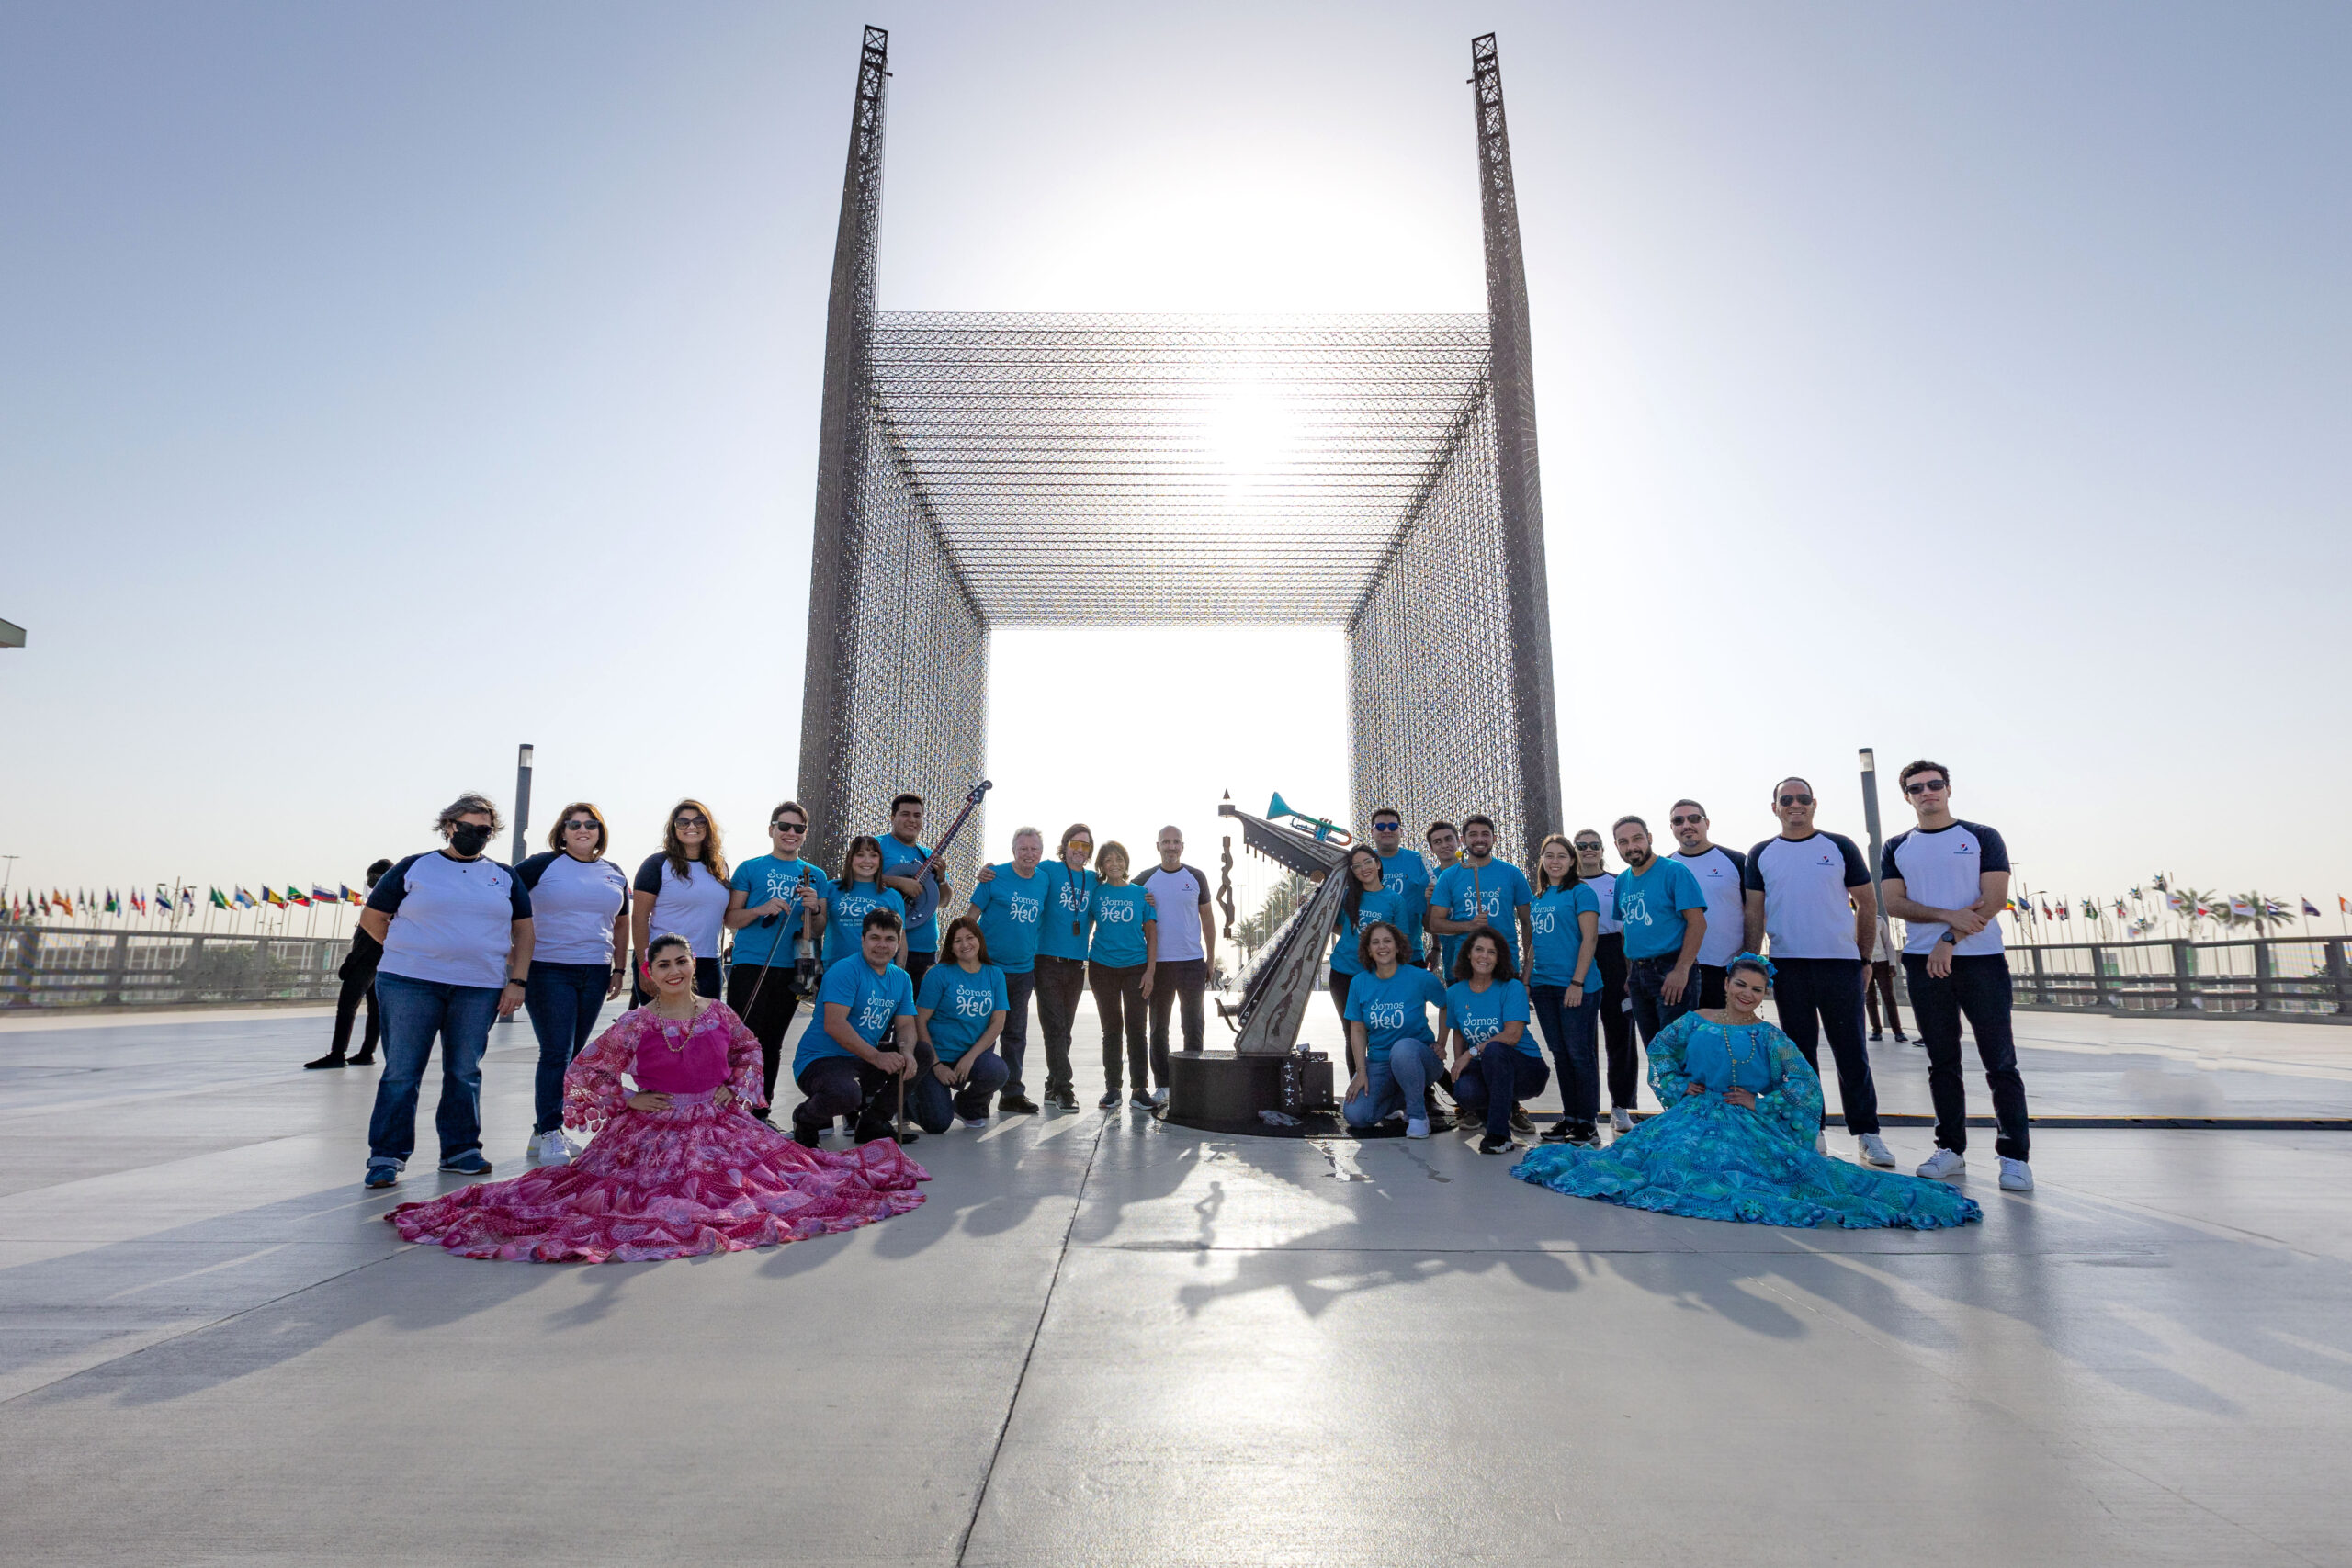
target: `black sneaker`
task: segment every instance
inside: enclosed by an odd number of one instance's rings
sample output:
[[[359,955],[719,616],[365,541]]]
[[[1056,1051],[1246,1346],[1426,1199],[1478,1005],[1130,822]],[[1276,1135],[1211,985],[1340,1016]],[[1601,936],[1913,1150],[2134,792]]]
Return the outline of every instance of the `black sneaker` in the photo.
[[[1130,1095],[1128,1101],[1131,1108],[1151,1113],[1159,1109],[1159,1103],[1152,1094],[1139,1088]]]
[[[303,1064],[305,1070],[326,1069],[330,1068],[340,1069],[346,1066],[346,1058],[343,1054],[331,1053],[319,1058]]]
[[[1123,1098],[1122,1091],[1116,1088],[1107,1089],[1098,1100],[1098,1109],[1116,1109]]]
[[[1003,1094],[999,1099],[999,1111],[1011,1113],[1035,1113],[1039,1109],[1038,1105],[1023,1094]]]
[[[1873,1043],[1881,1042],[1883,1038],[1883,1032],[1873,1032],[1867,1036],[1869,1042]]]
[[[1596,1124],[1591,1122],[1581,1122],[1572,1131],[1566,1141],[1573,1147],[1598,1149],[1600,1145]]]
[[[1478,1152],[1483,1155],[1499,1155],[1511,1150],[1515,1145],[1510,1136],[1488,1134],[1481,1136],[1478,1145]]]
[[[890,1124],[885,1123],[878,1126],[861,1126],[854,1134],[854,1143],[860,1146],[876,1141],[891,1140],[894,1136],[894,1129]]]
[[[1544,1131],[1541,1136],[1544,1143],[1560,1143],[1572,1141],[1577,1124],[1571,1119],[1564,1116]]]
[[[375,1057],[372,1053],[364,1053],[349,1058],[347,1065],[353,1066],[371,1066],[375,1064]]]
[[[1514,1133],[1531,1134],[1535,1131],[1534,1124],[1522,1107],[1515,1105],[1510,1120],[1510,1126]]]
[[[902,1145],[917,1142],[923,1134],[915,1127],[910,1126],[902,1132],[896,1134],[898,1142]]]
[[[816,1130],[795,1122],[791,1134],[793,1141],[805,1148],[813,1149],[819,1147],[819,1134]]]
[[[1080,1108],[1073,1088],[1063,1088],[1057,1089],[1049,1089],[1046,1092],[1046,1100],[1049,1105],[1065,1111],[1076,1112]]]

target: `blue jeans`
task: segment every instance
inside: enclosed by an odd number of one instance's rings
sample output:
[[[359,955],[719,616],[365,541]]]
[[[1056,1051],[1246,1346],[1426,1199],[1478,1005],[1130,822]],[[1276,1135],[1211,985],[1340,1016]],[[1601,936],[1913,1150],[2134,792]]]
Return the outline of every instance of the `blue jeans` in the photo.
[[[1597,1122],[1599,1105],[1599,1058],[1598,1043],[1602,990],[1597,973],[1588,977],[1597,982],[1583,988],[1581,1004],[1572,1010],[1565,1006],[1566,987],[1543,985],[1530,987],[1531,1010],[1552,1055],[1560,1081],[1565,1116],[1569,1122],[1590,1126]]]
[[[1001,1089],[1007,1096],[1025,1093],[1022,1074],[1026,1051],[1030,1004],[1035,980],[1034,972],[1004,975],[1008,1001],[1006,1020],[999,1038],[998,1050],[1007,1067],[1009,1076]]]
[[[980,1119],[989,1115],[990,1099],[1006,1081],[1010,1069],[993,1047],[975,1061],[964,1086],[952,1090],[929,1070],[921,1071],[908,1088],[909,1116],[922,1132],[935,1134],[947,1131],[954,1118]]]
[[[442,1045],[442,1081],[435,1117],[443,1161],[481,1147],[480,1111],[481,1063],[500,995],[499,988],[424,981],[379,971],[376,987],[382,1021],[383,1066],[369,1124],[370,1165],[403,1162],[414,1152],[416,1110],[421,1082],[437,1034]]]
[[[1410,1120],[1427,1116],[1427,1087],[1441,1077],[1443,1066],[1433,1045],[1418,1040],[1397,1041],[1386,1058],[1368,1060],[1365,1069],[1366,1087],[1363,1092],[1345,1102],[1341,1111],[1348,1125],[1360,1128],[1373,1126],[1402,1108]]]
[[[1487,1136],[1499,1139],[1509,1137],[1510,1117],[1516,1102],[1540,1093],[1549,1081],[1550,1070],[1540,1057],[1495,1039],[1479,1047],[1454,1077],[1453,1095],[1458,1104],[1474,1113],[1483,1112]]]
[[[535,1136],[558,1129],[562,1125],[562,1088],[568,1066],[594,1032],[612,979],[608,964],[562,964],[535,961],[529,966],[525,1002],[540,1051],[535,1079]]]

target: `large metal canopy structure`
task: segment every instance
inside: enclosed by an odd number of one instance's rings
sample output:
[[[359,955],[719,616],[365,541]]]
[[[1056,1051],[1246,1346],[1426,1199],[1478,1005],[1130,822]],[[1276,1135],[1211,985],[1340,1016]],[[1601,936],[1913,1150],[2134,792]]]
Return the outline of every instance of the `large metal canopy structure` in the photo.
[[[854,832],[877,830],[897,791],[951,800],[984,773],[989,632],[996,626],[1146,624],[1335,626],[1348,634],[1354,819],[1390,805],[1419,821],[1484,810],[1523,852],[1558,823],[1558,761],[1524,275],[1494,36],[1473,40],[1473,85],[1489,304],[1486,314],[1228,316],[879,312],[875,306],[888,37],[865,29],[829,308],[799,789],[815,822],[808,852],[831,863]],[[952,857],[965,886],[979,834]]]

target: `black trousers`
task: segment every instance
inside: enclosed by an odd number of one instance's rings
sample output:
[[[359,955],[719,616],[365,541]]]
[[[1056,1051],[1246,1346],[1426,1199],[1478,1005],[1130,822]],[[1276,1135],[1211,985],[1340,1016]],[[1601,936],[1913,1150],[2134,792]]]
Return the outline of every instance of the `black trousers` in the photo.
[[[1967,1138],[1965,1090],[1960,1055],[1962,1016],[1973,1031],[1998,1124],[1996,1153],[2018,1160],[2029,1159],[2030,1136],[2027,1100],[2016,1063],[2012,1021],[2012,981],[2005,955],[1990,954],[1954,957],[1951,976],[1939,980],[1927,975],[1927,955],[1906,954],[1904,960],[1917,1021],[1928,1056],[1930,1089],[1937,1119],[1937,1145],[1964,1154]]]
[[[1346,1029],[1345,1003],[1353,976],[1332,967],[1328,974],[1329,991],[1335,1008],[1340,1017],[1343,1034]]]
[[[1890,1026],[1899,1040],[1903,1036],[1893,964],[1886,962],[1873,962],[1865,983],[1865,998],[1871,1034],[1874,1039],[1883,1032],[1881,1000],[1883,996],[1884,1024]]]
[[[920,952],[909,950],[902,953],[900,962],[914,986],[919,989],[924,975],[937,960],[939,954],[934,951]]]
[[[379,1037],[378,1009],[374,991],[375,965],[372,962],[360,970],[347,960],[342,970],[331,1051],[334,1056],[345,1056],[358,1010],[365,1002],[366,1019],[358,1056],[372,1058]]]
[[[1080,1000],[1086,989],[1086,961],[1041,954],[1034,961],[1035,992],[1039,1025],[1044,1037],[1046,1070],[1045,1090],[1048,1094],[1074,1091],[1074,1073],[1071,1057],[1073,1028]]]
[[[1600,980],[1600,1021],[1607,1065],[1607,1083],[1611,1107],[1630,1110],[1636,1106],[1641,1077],[1640,1058],[1636,1051],[1632,1014],[1626,1010],[1628,964],[1624,955],[1622,931],[1598,936],[1595,963]]]
[[[1774,958],[1777,973],[1772,987],[1781,1028],[1817,1072],[1819,1038],[1826,1033],[1840,1077],[1841,1104],[1848,1132],[1856,1135],[1877,1133],[1880,1127],[1876,1098],[1863,1032],[1860,959],[1833,958]]]
[[[1205,959],[1159,961],[1156,964],[1153,993],[1148,1002],[1151,1019],[1149,1043],[1150,1061],[1156,1083],[1168,1083],[1170,1010],[1181,1001],[1183,1051],[1195,1055],[1204,1049],[1205,1030],[1204,998],[1206,984]]]
[[[1727,971],[1725,966],[1694,964],[1692,980],[1698,988],[1698,998],[1695,1004],[1698,1008],[1719,1010],[1726,1006],[1725,986]]]
[[[1116,967],[1091,962],[1088,974],[1102,1029],[1102,1059],[1106,1089],[1115,1093],[1123,1087],[1122,1043],[1124,1038],[1125,1066],[1124,1080],[1139,1091],[1152,1088],[1147,1037],[1148,1022],[1147,1005],[1140,992],[1144,965]]]
[[[898,1078],[859,1058],[845,1055],[818,1058],[797,1076],[797,1082],[806,1097],[792,1111],[795,1127],[815,1134],[829,1127],[836,1117],[854,1118],[856,1136],[863,1139],[893,1130],[898,1113]]]
[[[723,974],[721,963],[718,958],[698,957],[695,961],[695,992],[704,998],[715,1000],[722,999]],[[652,994],[642,987],[642,975],[633,969],[631,1007],[643,1007],[653,999]]]
[[[761,966],[748,964],[734,967],[728,977],[726,1000],[759,1041],[762,1052],[763,1093],[769,1106],[773,1107],[781,1064],[783,1044],[796,1017],[800,999],[794,988],[794,970],[790,967],[769,966],[763,985]],[[750,1001],[755,988],[759,996],[755,1006]]]

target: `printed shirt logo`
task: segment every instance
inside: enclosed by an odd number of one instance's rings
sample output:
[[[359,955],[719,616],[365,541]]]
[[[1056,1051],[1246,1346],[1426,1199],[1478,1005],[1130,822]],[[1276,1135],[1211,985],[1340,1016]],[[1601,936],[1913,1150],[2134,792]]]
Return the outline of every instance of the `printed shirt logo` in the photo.
[[[1097,917],[1099,921],[1105,924],[1132,924],[1137,921],[1137,912],[1133,903],[1123,901],[1110,901],[1105,903]]]
[[[1015,894],[1008,896],[1007,917],[1012,923],[1035,924],[1039,922],[1042,912],[1042,899],[1035,897],[1027,897]]]
[[[1371,1028],[1377,1030],[1397,1030],[1406,1027],[1408,1009],[1405,1003],[1380,1001],[1368,1005],[1366,1009],[1366,1021]]]
[[[1468,1018],[1456,1016],[1455,1024],[1462,1035],[1475,1046],[1486,1044],[1500,1032],[1500,1021],[1498,1017]]]
[[[1081,896],[1070,884],[1064,883],[1058,891],[1058,902],[1063,911],[1077,914],[1083,914],[1091,901],[1094,889],[1090,886]]]
[[[1492,920],[1502,914],[1502,892],[1499,888],[1475,890],[1465,887],[1457,890],[1453,918],[1466,920],[1481,913]]]
[[[1629,894],[1620,892],[1618,898],[1621,921],[1626,925],[1638,924],[1645,928],[1652,923],[1645,895],[1637,890]]]
[[[868,997],[862,1006],[859,1017],[859,1029],[862,1033],[870,1031],[877,1032],[888,1025],[893,1016],[892,999],[886,996],[876,995]]]
[[[1531,917],[1532,932],[1537,935],[1552,935],[1555,931],[1555,912],[1552,908],[1540,907],[1532,911]]]
[[[992,991],[958,986],[955,994],[955,1010],[957,1016],[967,1020],[984,1017],[994,1010]]]
[[[1837,863],[1837,857],[1826,852],[1819,855],[1815,863],[1824,866],[1829,866]]]

